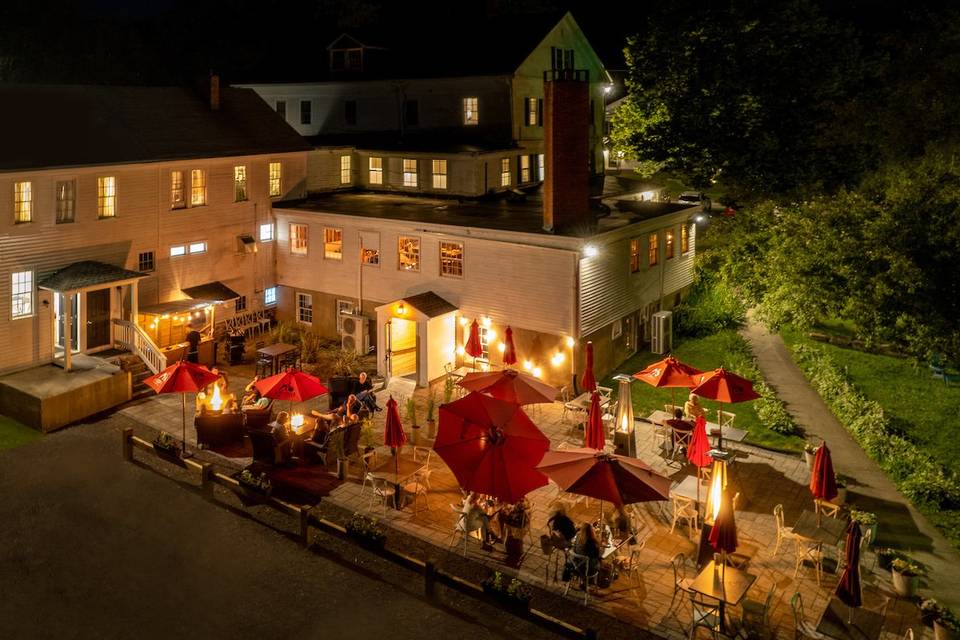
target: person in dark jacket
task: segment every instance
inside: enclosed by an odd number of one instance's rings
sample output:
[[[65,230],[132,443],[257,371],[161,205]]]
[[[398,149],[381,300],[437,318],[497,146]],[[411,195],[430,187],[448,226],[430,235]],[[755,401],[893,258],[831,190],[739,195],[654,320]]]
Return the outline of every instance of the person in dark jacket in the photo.
[[[188,344],[187,354],[186,358],[189,363],[199,364],[199,344],[202,338],[201,334],[197,330],[192,330],[186,334],[186,340]]]
[[[556,510],[548,520],[547,523],[552,535],[556,538],[561,540],[569,544],[576,535],[576,527],[572,519],[567,516],[564,507],[558,506]]]
[[[383,410],[377,404],[375,395],[373,391],[373,386],[366,372],[361,372],[357,380],[354,384],[354,394],[357,400],[372,413],[378,411]]]

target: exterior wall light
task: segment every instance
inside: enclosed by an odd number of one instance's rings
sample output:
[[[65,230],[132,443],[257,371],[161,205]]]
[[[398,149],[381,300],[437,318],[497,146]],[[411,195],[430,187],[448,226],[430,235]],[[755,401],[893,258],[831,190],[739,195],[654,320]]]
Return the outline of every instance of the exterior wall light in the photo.
[[[596,246],[592,245],[586,245],[583,249],[583,255],[588,258],[596,257],[600,253]]]

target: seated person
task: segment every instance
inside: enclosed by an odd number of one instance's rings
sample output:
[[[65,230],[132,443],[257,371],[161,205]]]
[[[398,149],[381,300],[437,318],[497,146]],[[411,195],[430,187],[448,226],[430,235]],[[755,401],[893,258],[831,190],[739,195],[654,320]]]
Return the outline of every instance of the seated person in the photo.
[[[636,543],[632,536],[635,534],[629,517],[622,506],[621,506],[605,514],[606,524],[612,535],[618,539],[622,540],[631,537],[631,544]]]
[[[259,380],[259,376],[255,376],[246,386],[244,389],[243,399],[241,404],[244,405],[252,404],[262,396],[260,392],[255,385]]]
[[[480,501],[478,496],[471,491],[464,499],[461,511],[464,515],[464,527],[467,532],[479,530],[481,535],[482,547],[485,551],[492,549],[490,542],[494,537],[490,529],[490,518]]]
[[[681,409],[677,408],[674,413],[674,418],[666,421],[667,426],[670,426],[671,428],[683,431],[692,431],[694,427],[694,424],[684,419],[683,412]]]
[[[258,389],[254,388],[252,393],[245,396],[242,408],[244,410],[252,409],[257,410],[262,410],[268,408],[270,405],[270,399],[263,396]]]
[[[583,523],[580,527],[579,531],[573,542],[573,552],[578,555],[589,559],[591,566],[594,567],[599,563],[600,557],[600,543],[592,526],[588,523]]]
[[[334,413],[334,415],[342,419],[344,424],[355,422],[360,419],[356,412],[359,412],[362,407],[361,403],[357,399],[356,395],[350,394],[347,399]]]
[[[703,406],[699,404],[699,399],[698,394],[690,393],[687,400],[684,405],[683,412],[687,419],[694,419],[701,416],[705,416],[706,410]]]
[[[530,504],[525,497],[518,502],[505,508],[500,511],[501,528],[505,526],[516,529],[525,529],[529,524],[529,520]]]
[[[289,414],[285,411],[279,411],[275,420],[268,425],[273,434],[280,440],[286,439],[290,434],[290,425]]]
[[[356,399],[372,413],[383,410],[377,404],[375,395],[372,389],[372,383],[369,379],[366,372],[360,372],[355,388]]]
[[[206,406],[206,393],[203,391],[201,391],[196,394],[195,401],[195,410],[197,415],[204,413]]]
[[[552,516],[548,519],[547,524],[553,538],[557,541],[561,542],[564,546],[568,546],[576,535],[577,530],[573,520],[568,517],[563,506],[558,506]]]

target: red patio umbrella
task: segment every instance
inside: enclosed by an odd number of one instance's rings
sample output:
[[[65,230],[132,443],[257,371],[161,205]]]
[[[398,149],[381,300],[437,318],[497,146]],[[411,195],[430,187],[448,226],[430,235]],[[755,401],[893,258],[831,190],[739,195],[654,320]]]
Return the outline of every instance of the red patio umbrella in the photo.
[[[585,364],[585,368],[582,376],[581,385],[584,391],[592,391],[596,389],[597,385],[593,370],[593,364],[594,360],[593,353],[593,346],[592,341],[588,341],[586,345]]]
[[[470,391],[478,391],[499,399],[521,405],[544,403],[552,403],[560,391],[555,388],[541,381],[534,376],[510,369],[496,371],[467,373],[458,385]]]
[[[708,539],[711,546],[722,554],[721,567],[721,584],[724,584],[726,560],[726,554],[735,552],[738,544],[734,510],[729,495],[724,489],[721,494],[721,501],[719,511],[712,526]]]
[[[697,467],[697,492],[698,518],[699,516],[701,468],[712,463],[713,459],[708,453],[711,448],[709,442],[706,431],[706,419],[702,416],[698,416],[695,421],[693,434],[689,445],[687,449],[687,459]]]
[[[283,372],[258,381],[255,386],[263,396],[277,400],[288,400],[292,402],[302,402],[327,393],[327,389],[317,377],[292,369],[288,369]]]
[[[696,376],[703,374],[700,370],[681,362],[671,355],[662,360],[651,364],[641,371],[633,374],[634,378],[641,380],[654,387],[661,388],[690,388],[696,386]],[[671,404],[675,404],[673,394],[671,390]]]
[[[433,448],[449,467],[463,489],[493,496],[508,503],[515,503],[532,490],[548,483],[547,477],[535,468],[549,447],[549,441],[518,405],[472,391],[462,399],[441,406],[439,412],[440,423]]]
[[[182,401],[182,443],[183,453],[186,453],[185,434],[186,413],[185,408],[185,394],[198,391],[217,380],[218,376],[205,367],[185,361],[179,361],[160,372],[145,379],[144,383],[158,394],[167,393],[180,393]]]
[[[825,441],[816,451],[809,488],[815,500],[822,500],[829,501],[837,497],[838,493],[836,482],[836,478],[833,467],[831,455]],[[820,509],[817,509],[818,525],[820,521]]]
[[[739,376],[721,367],[713,371],[700,374],[696,376],[694,381],[697,386],[691,391],[699,396],[725,403],[736,403],[756,399],[760,397],[753,389],[752,381]],[[718,448],[722,449],[722,418],[718,439]]]
[[[852,623],[853,607],[860,607],[862,603],[862,594],[860,576],[859,558],[861,537],[861,531],[859,523],[851,519],[848,525],[845,542],[845,566],[838,583],[835,593],[840,600],[849,607],[849,619]]]
[[[471,325],[467,341],[465,345],[465,352],[474,358],[474,370],[476,367],[476,358],[482,355],[483,351],[480,340],[479,329],[479,322],[475,319]]]
[[[516,354],[516,350],[513,339],[513,333],[512,329],[509,325],[505,331],[505,348],[503,356],[503,363],[506,365],[512,365],[517,363],[518,359]]]
[[[386,404],[387,411],[385,424],[384,439],[384,444],[392,449],[396,450],[403,446],[407,441],[407,436],[404,430],[401,422],[397,403],[391,395]]]
[[[591,402],[587,422],[585,428],[585,447],[602,451],[605,445],[604,428],[602,417],[603,412],[600,407],[600,401],[598,391],[593,391],[591,397]]]

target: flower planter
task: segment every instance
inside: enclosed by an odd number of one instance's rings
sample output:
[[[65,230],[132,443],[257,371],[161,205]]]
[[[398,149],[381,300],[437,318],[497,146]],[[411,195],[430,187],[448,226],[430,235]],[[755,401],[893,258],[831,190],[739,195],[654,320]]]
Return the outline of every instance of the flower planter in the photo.
[[[529,612],[531,597],[518,597],[510,594],[505,591],[495,588],[488,582],[483,582],[482,585],[483,590],[490,602],[509,611],[520,612]]]
[[[411,426],[411,443],[414,447],[419,445],[419,436],[420,426],[415,424]]]
[[[183,467],[180,447],[161,447],[154,444],[154,453],[160,458]]]
[[[905,575],[892,568],[891,571],[893,590],[900,596],[906,598],[912,597],[916,591],[918,583],[918,576],[912,575]]]
[[[934,634],[935,640],[957,640],[960,635],[953,629],[942,624],[941,619],[934,619],[933,624]]]
[[[386,541],[386,536],[373,536],[357,534],[348,530],[347,533],[359,546],[372,551],[383,551]]]
[[[807,452],[809,451],[804,451],[804,456],[808,469],[812,471],[814,465],[815,457],[815,453]]]
[[[866,535],[869,530],[870,534],[870,546],[874,546],[876,544],[878,532],[878,527],[877,523],[870,525],[865,525],[861,523],[860,526],[862,536]]]

